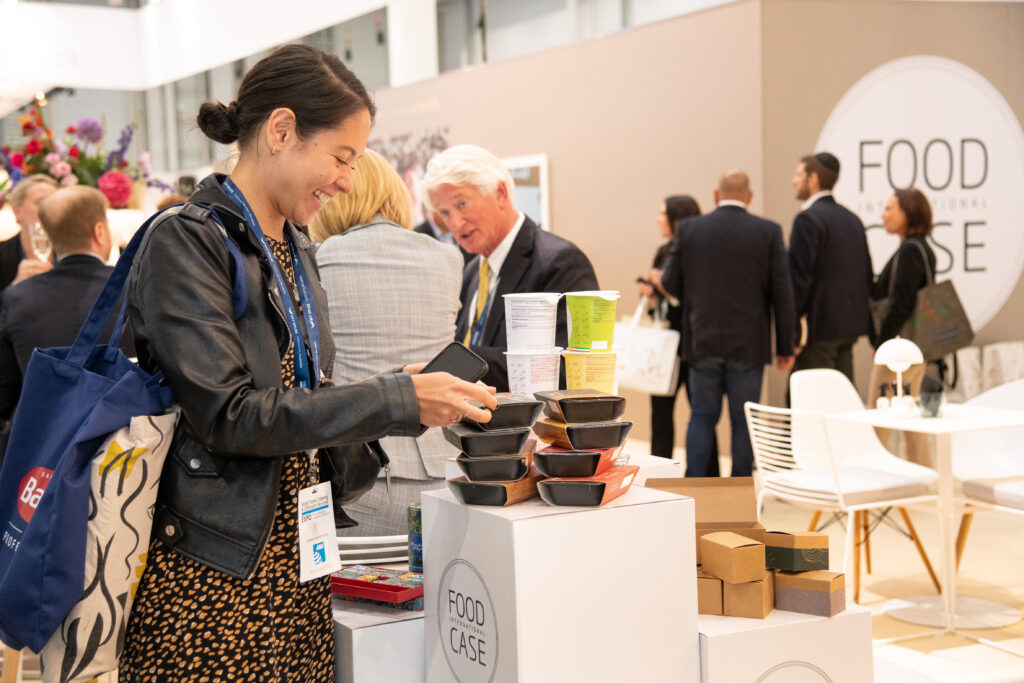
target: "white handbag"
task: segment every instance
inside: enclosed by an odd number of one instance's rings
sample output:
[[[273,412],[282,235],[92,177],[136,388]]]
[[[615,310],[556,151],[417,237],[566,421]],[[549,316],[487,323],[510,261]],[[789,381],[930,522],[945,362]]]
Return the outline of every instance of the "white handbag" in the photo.
[[[130,610],[146,561],[152,524],[152,514],[163,464],[168,453],[178,415],[175,411],[167,414],[132,418],[130,425],[109,435],[91,462],[91,500],[85,563],[85,589],[82,596],[40,653],[43,683],[65,683],[88,680],[116,669]]]
[[[616,379],[619,387],[657,395],[674,395],[678,385],[680,366],[678,352],[680,332],[661,327],[657,316],[653,327],[640,325],[646,306],[646,301],[641,299],[630,322],[616,322],[613,345],[617,351]]]

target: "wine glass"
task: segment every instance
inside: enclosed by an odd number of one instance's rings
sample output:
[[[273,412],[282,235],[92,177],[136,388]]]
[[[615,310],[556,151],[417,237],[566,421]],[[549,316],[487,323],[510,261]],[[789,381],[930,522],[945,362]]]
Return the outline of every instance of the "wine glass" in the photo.
[[[44,229],[43,229],[38,221],[30,225],[30,239],[33,250],[39,260],[46,262],[49,260],[52,248],[50,240]]]

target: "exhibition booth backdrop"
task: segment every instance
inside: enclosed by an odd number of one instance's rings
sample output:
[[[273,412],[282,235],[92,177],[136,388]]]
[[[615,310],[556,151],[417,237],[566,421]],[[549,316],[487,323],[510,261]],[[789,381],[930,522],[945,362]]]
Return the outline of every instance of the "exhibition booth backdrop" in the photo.
[[[824,145],[839,155],[844,168],[835,195],[874,227],[891,186],[914,182],[934,202],[940,278],[953,277],[977,329],[976,344],[1024,338],[1024,279],[1024,210],[1017,197],[1024,173],[1024,146],[1019,123],[1024,112],[1024,88],[1017,75],[1024,66],[1024,8],[1017,3],[814,0],[742,0],[604,38],[446,74],[435,79],[375,93],[379,110],[373,138],[381,143],[427,130],[443,131],[448,144],[473,142],[505,158],[544,153],[548,160],[550,229],[578,244],[592,259],[603,287],[633,296],[635,276],[647,271],[660,240],[654,220],[665,195],[692,193],[705,211],[712,210],[712,190],[721,171],[738,167],[749,171],[755,195],[750,210],[780,222],[786,235],[800,206],[789,183],[799,157]],[[877,270],[896,246],[873,229],[868,233]],[[870,347],[862,340],[856,352],[857,380],[864,394],[871,362]],[[769,402],[781,403],[786,377],[770,368],[764,391]],[[646,401],[631,401],[636,438],[647,438]],[[687,406],[679,405],[676,425],[685,425]]]

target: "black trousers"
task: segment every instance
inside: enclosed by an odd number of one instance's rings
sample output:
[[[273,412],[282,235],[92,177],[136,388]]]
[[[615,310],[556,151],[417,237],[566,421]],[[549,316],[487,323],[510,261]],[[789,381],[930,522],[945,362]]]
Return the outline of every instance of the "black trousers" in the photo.
[[[803,370],[814,369],[834,369],[840,371],[853,383],[853,366],[852,347],[857,338],[847,339],[812,341],[807,344],[796,358],[791,373]],[[786,405],[790,406],[790,395],[789,386],[787,381],[786,396]]]
[[[685,382],[688,370],[686,364],[682,363],[680,369],[680,381],[677,386],[676,393],[670,396],[651,396],[651,415],[652,419],[651,440],[651,453],[656,456],[672,459],[675,438],[674,415],[676,400],[680,387],[685,387],[688,401],[690,396],[689,387]],[[718,451],[717,438],[715,438],[713,452],[716,457],[709,458],[706,476],[719,476],[719,464],[717,456]]]

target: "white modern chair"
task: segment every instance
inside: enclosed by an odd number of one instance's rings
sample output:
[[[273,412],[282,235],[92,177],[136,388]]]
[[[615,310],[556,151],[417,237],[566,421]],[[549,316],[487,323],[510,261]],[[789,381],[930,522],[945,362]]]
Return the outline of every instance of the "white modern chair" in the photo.
[[[957,503],[965,506],[956,545],[956,558],[959,565],[972,520],[974,508],[991,509],[1024,515],[1024,428],[1006,429],[954,434],[952,440],[954,475],[962,491]],[[1024,410],[1024,378],[998,386],[969,400],[967,404],[994,408]]]
[[[832,448],[841,462],[852,458],[860,465],[923,481],[933,482],[938,478],[934,470],[907,461],[892,454],[880,441],[873,427],[863,424],[845,422],[833,424],[830,428],[835,435]],[[843,373],[831,369],[802,370],[792,374],[790,380],[791,405],[794,409],[819,411],[825,414],[863,410],[865,407],[856,388]],[[921,543],[908,513],[904,507],[899,506],[899,513],[937,591],[941,591],[937,576]],[[870,532],[869,516],[866,510],[861,512],[855,522],[860,527],[867,573],[871,573]],[[809,528],[813,530],[820,516],[817,510]]]
[[[860,601],[859,543],[861,527],[854,522],[860,511],[934,501],[933,485],[937,476],[934,471],[922,467],[904,471],[874,466],[881,458],[861,457],[855,452],[845,449],[841,452],[832,447],[844,436],[842,426],[826,421],[823,412],[783,409],[747,402],[744,408],[758,473],[758,491],[757,508],[760,512],[765,495],[809,509],[844,513],[847,517],[844,559],[845,571],[854,578],[854,602]]]
[[[358,564],[370,564],[374,565],[404,563],[408,562],[409,539],[406,534],[370,537],[348,536],[338,536],[339,555],[343,566]]]

